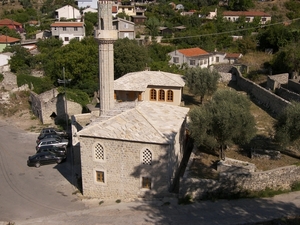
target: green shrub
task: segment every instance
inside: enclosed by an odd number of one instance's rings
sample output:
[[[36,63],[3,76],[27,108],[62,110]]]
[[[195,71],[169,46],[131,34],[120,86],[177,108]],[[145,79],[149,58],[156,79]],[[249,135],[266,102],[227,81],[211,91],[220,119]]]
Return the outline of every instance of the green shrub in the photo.
[[[121,201],[122,200],[118,199],[117,198],[116,203],[120,203]]]
[[[0,74],[0,82],[2,82],[4,78],[4,76],[1,72]]]
[[[67,88],[66,91],[66,93],[67,99],[78,103],[82,106],[84,107],[85,106],[89,103],[89,98],[88,94],[78,89],[71,89]],[[64,93],[64,89],[63,87],[59,87],[58,90],[60,93]]]
[[[51,90],[54,86],[52,81],[47,77],[35,77],[30,75],[26,75],[22,74],[24,75],[18,75],[17,78],[17,84],[19,88],[21,86],[27,84],[31,90],[32,88],[35,93],[40,94],[46,91]]]
[[[178,201],[178,204],[185,205],[193,203],[192,202],[192,197],[189,195],[185,195],[182,199],[181,197]]]

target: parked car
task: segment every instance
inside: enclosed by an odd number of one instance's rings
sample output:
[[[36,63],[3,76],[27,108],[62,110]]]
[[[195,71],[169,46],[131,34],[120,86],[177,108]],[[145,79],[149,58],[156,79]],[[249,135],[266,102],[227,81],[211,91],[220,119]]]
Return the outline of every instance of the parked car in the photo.
[[[49,127],[47,128],[43,128],[41,131],[39,137],[38,135],[38,139],[42,139],[42,137],[46,134],[55,134],[59,135],[64,138],[68,138],[68,134],[67,133],[63,131],[59,131],[59,130],[53,127]]]
[[[44,152],[34,154],[36,155],[30,156],[29,156],[27,161],[27,165],[30,166],[40,167],[40,165],[52,164],[55,163],[60,163],[62,162],[64,158],[60,156],[57,156],[55,153],[51,152],[47,151],[49,152]]]
[[[44,133],[46,134],[39,135],[39,136],[36,141],[37,145],[41,140],[45,139],[50,138],[57,138],[61,139],[62,137],[56,133]]]
[[[68,139],[54,138],[45,138],[47,139],[43,139],[37,144],[36,149],[36,151],[37,149],[38,151],[41,146],[55,146],[64,147],[68,146],[68,141],[69,143]]]
[[[43,146],[38,149],[36,153],[48,152],[52,152],[58,156],[60,156],[64,158],[66,158],[67,152],[67,148],[65,147],[52,146],[54,145],[50,146]]]

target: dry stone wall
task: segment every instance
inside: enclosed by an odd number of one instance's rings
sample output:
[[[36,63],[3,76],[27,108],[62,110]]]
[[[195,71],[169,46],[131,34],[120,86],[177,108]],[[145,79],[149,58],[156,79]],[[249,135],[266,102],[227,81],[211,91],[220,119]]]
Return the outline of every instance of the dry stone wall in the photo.
[[[251,81],[247,79],[242,76],[238,69],[233,67],[232,69],[232,73],[236,76],[237,84],[241,89],[245,91],[260,104],[267,108],[268,109],[272,112],[277,115],[281,113],[283,109],[287,107],[290,103],[291,102],[287,101],[279,96],[268,90]]]
[[[233,195],[237,193],[248,191],[260,191],[264,190],[268,188],[275,190],[283,189],[286,190],[290,190],[291,186],[296,182],[299,182],[300,167],[293,165],[279,168],[272,170],[260,172],[238,173],[220,173],[218,180],[190,178],[186,176],[181,179],[180,184],[180,196],[190,195],[193,199],[204,199],[214,195],[221,195],[226,196]]]

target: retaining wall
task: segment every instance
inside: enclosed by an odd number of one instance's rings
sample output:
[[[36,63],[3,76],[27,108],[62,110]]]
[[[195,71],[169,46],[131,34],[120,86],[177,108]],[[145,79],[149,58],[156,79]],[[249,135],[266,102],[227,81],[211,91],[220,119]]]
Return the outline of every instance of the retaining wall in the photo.
[[[233,75],[235,75],[237,84],[242,90],[247,92],[252,98],[256,99],[259,104],[261,104],[272,112],[277,115],[280,114],[283,109],[291,103],[270,91],[247,79],[243,77],[237,68],[233,67],[232,70]]]
[[[236,173],[219,173],[219,180],[205,179],[189,178],[188,176],[184,176],[180,181],[180,189],[179,194],[181,198],[186,195],[190,195],[194,199],[204,199],[215,194],[220,195],[228,196],[228,195],[246,191],[260,191],[264,190],[268,188],[275,190],[283,189],[286,190],[290,190],[292,185],[299,180],[300,167],[294,165],[290,166],[282,167],[276,169],[260,172]]]

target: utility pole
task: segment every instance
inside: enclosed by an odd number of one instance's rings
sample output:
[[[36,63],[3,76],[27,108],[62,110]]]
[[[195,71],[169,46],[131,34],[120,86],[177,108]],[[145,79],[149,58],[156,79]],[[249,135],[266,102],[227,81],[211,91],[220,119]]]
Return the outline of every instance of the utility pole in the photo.
[[[65,109],[66,123],[66,131],[68,134],[68,121],[69,119],[67,107],[67,103],[66,88],[66,83],[68,83],[72,80],[70,79],[66,80],[65,77],[65,67],[63,67],[63,80],[59,79],[57,80],[59,84],[62,84],[63,82],[64,86],[64,105]]]

